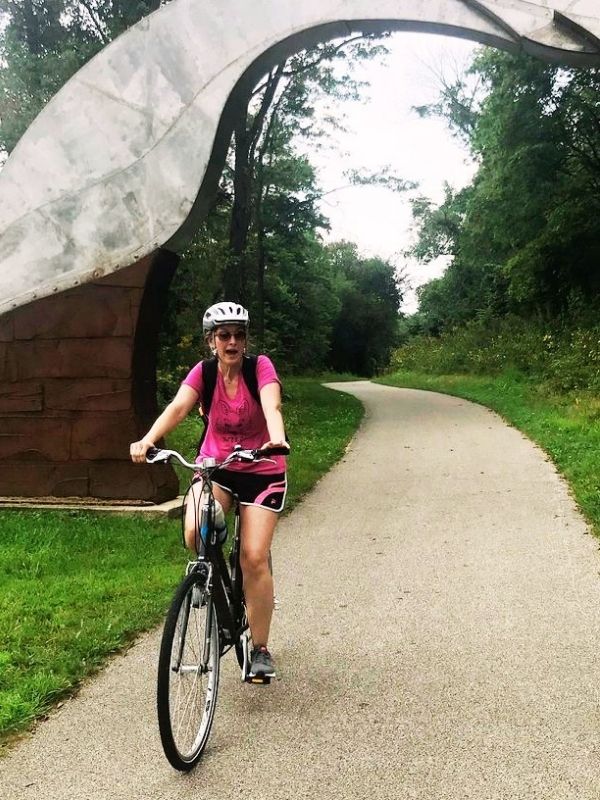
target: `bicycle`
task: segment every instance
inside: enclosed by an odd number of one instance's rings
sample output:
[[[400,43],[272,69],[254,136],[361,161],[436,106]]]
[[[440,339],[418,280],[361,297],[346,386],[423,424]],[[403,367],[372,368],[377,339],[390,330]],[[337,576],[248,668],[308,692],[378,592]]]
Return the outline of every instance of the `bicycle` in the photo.
[[[202,476],[202,488],[199,519],[196,523],[196,558],[188,563],[185,576],[175,593],[165,621],[160,649],[157,682],[157,708],[160,737],[165,754],[172,766],[181,771],[190,771],[200,759],[208,741],[215,713],[219,681],[220,658],[231,649],[235,650],[243,681],[255,684],[270,684],[269,676],[254,676],[249,672],[250,662],[249,629],[244,599],[240,561],[240,514],[238,497],[234,495],[234,534],[229,559],[225,559],[222,547],[223,537],[215,526],[215,501],[211,479],[213,472],[235,461],[253,462],[274,455],[288,455],[288,448],[272,448],[268,450],[244,450],[238,445],[225,460],[218,464],[214,458],[206,458],[200,463],[188,463],[177,451],[151,448],[146,455],[147,462],[154,464],[174,461]]]

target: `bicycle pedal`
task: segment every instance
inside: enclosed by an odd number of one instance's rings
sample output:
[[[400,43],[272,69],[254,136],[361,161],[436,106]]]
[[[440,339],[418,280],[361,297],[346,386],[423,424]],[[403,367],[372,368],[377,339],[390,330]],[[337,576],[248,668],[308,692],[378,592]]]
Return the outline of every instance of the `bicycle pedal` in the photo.
[[[246,678],[246,682],[255,685],[269,685],[271,682],[271,676],[264,676],[258,675],[256,676],[249,676]]]

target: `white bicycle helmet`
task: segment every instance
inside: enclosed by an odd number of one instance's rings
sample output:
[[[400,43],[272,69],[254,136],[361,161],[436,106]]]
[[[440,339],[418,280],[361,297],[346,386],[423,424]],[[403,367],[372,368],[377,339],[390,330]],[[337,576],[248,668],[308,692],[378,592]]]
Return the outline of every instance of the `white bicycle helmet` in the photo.
[[[205,334],[212,332],[217,327],[220,325],[236,323],[248,328],[249,318],[248,311],[242,306],[238,304],[230,302],[219,302],[209,307],[206,311],[203,318],[203,329]]]

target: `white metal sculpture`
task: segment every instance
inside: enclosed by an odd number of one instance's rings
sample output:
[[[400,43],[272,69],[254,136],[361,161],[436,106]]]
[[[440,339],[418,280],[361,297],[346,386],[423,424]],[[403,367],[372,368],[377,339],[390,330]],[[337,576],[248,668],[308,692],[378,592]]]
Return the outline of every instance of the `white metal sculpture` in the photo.
[[[309,45],[354,31],[410,30],[451,34],[510,50],[523,50],[545,59],[578,65],[600,65],[600,0],[302,0],[175,0],[131,28],[80,70],[45,108],[23,137],[0,174],[0,313],[124,268],[162,245],[177,252],[207,208],[218,179],[229,140],[231,111],[262,73],[284,56]]]

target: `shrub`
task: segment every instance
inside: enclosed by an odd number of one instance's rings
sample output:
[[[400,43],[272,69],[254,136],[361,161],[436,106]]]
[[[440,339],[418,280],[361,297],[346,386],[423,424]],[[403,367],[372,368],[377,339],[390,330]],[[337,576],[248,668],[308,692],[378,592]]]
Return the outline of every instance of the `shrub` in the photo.
[[[600,325],[580,327],[547,323],[515,317],[507,317],[499,320],[489,321],[476,320],[436,337],[426,336],[415,337],[392,353],[391,370],[413,370],[438,374],[465,373],[495,375],[508,371],[519,373],[547,384],[552,390],[564,392],[579,389],[600,389]]]

